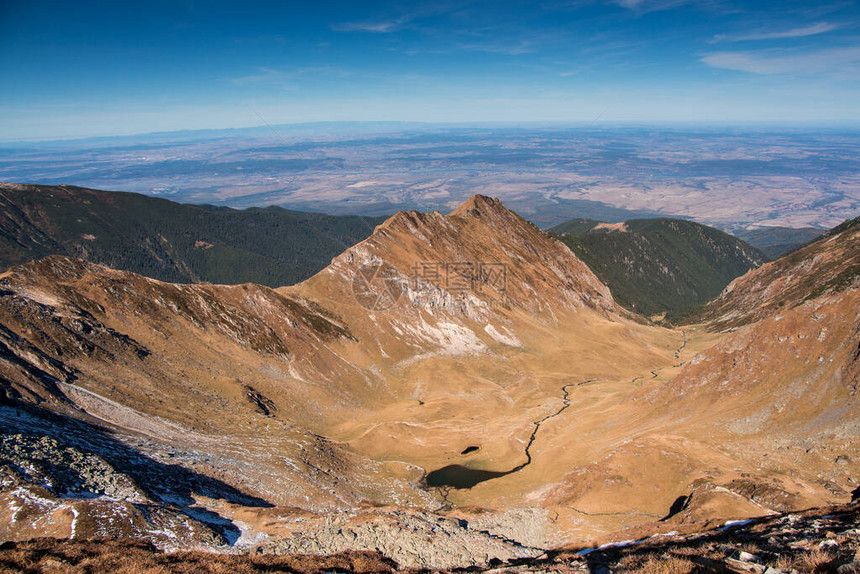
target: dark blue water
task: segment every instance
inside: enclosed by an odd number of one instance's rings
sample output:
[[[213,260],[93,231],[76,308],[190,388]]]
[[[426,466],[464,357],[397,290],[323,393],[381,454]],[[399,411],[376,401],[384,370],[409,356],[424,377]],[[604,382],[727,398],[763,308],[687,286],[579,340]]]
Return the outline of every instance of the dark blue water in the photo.
[[[482,482],[510,474],[520,469],[508,471],[492,471],[469,468],[461,465],[449,465],[426,474],[427,487],[449,487],[457,489],[466,489],[471,488]]]

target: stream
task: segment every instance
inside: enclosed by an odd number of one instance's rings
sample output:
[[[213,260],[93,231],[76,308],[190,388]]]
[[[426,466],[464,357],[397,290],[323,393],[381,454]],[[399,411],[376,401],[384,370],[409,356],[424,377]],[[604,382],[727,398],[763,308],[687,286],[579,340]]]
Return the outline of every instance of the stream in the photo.
[[[482,482],[515,473],[528,466],[532,461],[531,450],[541,426],[545,422],[560,415],[571,406],[568,388],[585,385],[595,381],[591,379],[578,383],[570,383],[561,387],[563,404],[557,411],[533,423],[534,428],[524,450],[526,461],[519,465],[507,471],[494,471],[470,468],[466,466],[457,464],[446,466],[428,473],[425,479],[428,487],[443,488],[468,489]]]
[[[425,479],[427,487],[442,489],[443,497],[447,499],[447,491],[451,489],[469,489],[483,482],[515,473],[527,467],[532,461],[531,449],[542,424],[547,421],[560,415],[571,406],[569,387],[583,386],[595,382],[596,378],[577,383],[570,383],[561,387],[562,395],[562,407],[555,412],[533,423],[534,428],[524,450],[526,461],[519,465],[507,471],[496,471],[471,468],[463,465],[457,464],[448,465],[430,472],[426,474]],[[682,342],[674,354],[675,360],[680,359],[681,353],[687,345],[686,331],[682,331]],[[476,446],[469,446],[460,454],[465,455],[480,449]],[[651,370],[652,378],[657,378],[659,369]],[[642,377],[633,378],[633,383]],[[685,363],[681,363],[673,366],[678,367]]]

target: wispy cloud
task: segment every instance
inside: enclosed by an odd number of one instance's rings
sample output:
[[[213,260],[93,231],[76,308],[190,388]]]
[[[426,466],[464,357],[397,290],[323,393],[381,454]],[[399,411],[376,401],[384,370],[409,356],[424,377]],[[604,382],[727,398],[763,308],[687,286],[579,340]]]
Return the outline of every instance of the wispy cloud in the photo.
[[[536,53],[540,48],[536,43],[523,40],[507,42],[460,41],[455,39],[442,46],[427,47],[419,46],[388,48],[392,51],[398,51],[410,56],[449,54],[460,52],[481,52],[500,55],[515,56]]]
[[[806,75],[828,73],[848,74],[860,70],[860,46],[810,51],[799,53],[790,53],[770,51],[714,52],[701,57],[703,62],[713,67],[764,75]]]
[[[243,85],[264,82],[281,82],[286,80],[286,74],[282,71],[271,68],[261,67],[254,73],[243,76],[235,77],[230,79],[230,82],[235,85]]]
[[[460,50],[485,52],[489,53],[507,55],[520,55],[533,52],[536,48],[534,44],[526,40],[520,40],[512,42],[470,42],[457,44],[455,47]]]
[[[361,32],[377,34],[385,34],[395,32],[402,29],[417,20],[448,13],[462,5],[454,0],[440,0],[430,4],[421,4],[414,6],[409,10],[401,10],[391,11],[378,17],[355,21],[330,24],[331,29],[338,32]]]
[[[397,31],[413,19],[408,16],[403,16],[398,18],[390,19],[375,20],[351,22],[338,23],[331,26],[334,31],[345,32],[361,32],[381,34]]]
[[[761,31],[746,34],[726,35],[718,35],[714,37],[714,41],[727,41],[732,42],[798,38],[812,36],[829,32],[843,27],[843,25],[827,22],[820,22],[805,26],[779,30]]]
[[[638,14],[643,14],[674,9],[687,6],[707,13],[723,15],[737,13],[741,11],[733,0],[599,0],[605,4],[613,4],[627,9]],[[594,3],[598,0],[576,0],[577,4],[570,7],[584,6],[589,2]]]
[[[288,70],[278,69],[266,67],[258,67],[255,72],[244,76],[235,77],[230,79],[230,83],[240,86],[254,84],[269,84],[286,87],[296,82],[300,77],[313,76],[344,77],[350,75],[350,72],[337,67],[336,66],[310,66]]]
[[[614,3],[620,6],[636,12],[643,13],[659,11],[671,9],[690,3],[690,0],[613,0]]]
[[[464,10],[457,14],[455,26],[418,25],[414,26],[415,34],[403,41],[402,45],[389,48],[410,55],[435,54],[451,54],[459,52],[481,52],[506,56],[516,56],[541,53],[550,48],[568,45],[570,41],[570,34],[568,30],[538,29],[521,24],[516,15],[496,15],[495,19],[491,21],[478,14],[468,13]]]

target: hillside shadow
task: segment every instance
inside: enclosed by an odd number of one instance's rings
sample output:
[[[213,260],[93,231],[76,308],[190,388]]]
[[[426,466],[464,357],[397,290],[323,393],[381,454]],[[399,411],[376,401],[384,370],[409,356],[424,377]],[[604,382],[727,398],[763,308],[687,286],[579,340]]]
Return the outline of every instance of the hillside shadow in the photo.
[[[0,435],[18,434],[33,438],[49,437],[55,440],[62,446],[75,448],[101,457],[117,471],[128,475],[149,498],[172,507],[193,519],[206,524],[223,535],[232,545],[242,533],[230,521],[211,511],[195,506],[194,494],[245,506],[261,508],[267,508],[275,506],[264,499],[249,495],[224,482],[176,464],[169,464],[152,458],[115,438],[103,428],[92,423],[56,413],[35,405],[17,402],[11,406],[8,401],[0,407]]]

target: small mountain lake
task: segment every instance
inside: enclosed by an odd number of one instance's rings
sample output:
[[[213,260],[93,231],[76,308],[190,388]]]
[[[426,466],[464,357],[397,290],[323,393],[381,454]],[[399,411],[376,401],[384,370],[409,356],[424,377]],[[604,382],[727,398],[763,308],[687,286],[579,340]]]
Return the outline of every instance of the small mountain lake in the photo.
[[[533,429],[524,451],[526,458],[525,462],[507,471],[493,471],[470,468],[466,466],[455,464],[446,466],[430,472],[426,475],[425,480],[428,487],[442,488],[469,489],[482,482],[501,477],[520,471],[532,462],[531,449],[541,425],[546,421],[558,416],[570,406],[570,401],[568,388],[593,382],[593,380],[588,380],[583,382],[567,384],[561,387],[562,393],[562,406],[555,412],[533,423]],[[467,455],[480,450],[479,446],[473,445],[464,449],[460,454]]]
[[[494,471],[475,469],[460,465],[455,465],[446,466],[431,472],[426,475],[426,482],[428,487],[448,487],[458,489],[469,489],[482,482],[507,475],[520,469],[508,471]]]

